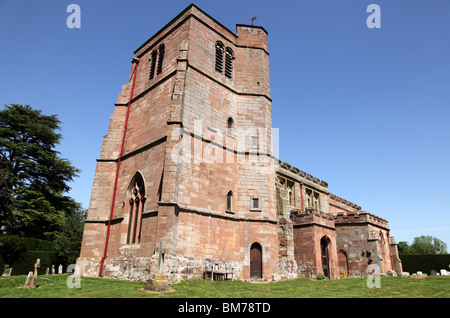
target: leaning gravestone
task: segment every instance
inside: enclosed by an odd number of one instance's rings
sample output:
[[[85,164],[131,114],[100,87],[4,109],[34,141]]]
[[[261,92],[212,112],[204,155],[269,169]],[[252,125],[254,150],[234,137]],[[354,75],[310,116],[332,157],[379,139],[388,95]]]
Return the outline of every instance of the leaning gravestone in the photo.
[[[12,268],[7,268],[3,270],[2,276],[11,276]]]
[[[31,288],[31,285],[33,276],[33,272],[30,271],[27,276],[26,281],[24,285],[24,288]]]

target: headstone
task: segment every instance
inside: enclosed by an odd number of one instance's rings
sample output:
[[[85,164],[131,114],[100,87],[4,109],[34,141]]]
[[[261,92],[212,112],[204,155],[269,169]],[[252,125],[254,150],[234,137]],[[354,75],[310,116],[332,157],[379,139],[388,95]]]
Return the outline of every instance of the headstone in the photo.
[[[27,276],[26,281],[24,285],[24,288],[31,288],[31,284],[33,276],[33,272],[30,271]]]
[[[49,269],[47,266],[46,270],[45,275],[49,275]]]
[[[2,276],[11,276],[12,268],[7,268],[3,270]]]
[[[436,271],[435,270],[431,270],[430,274],[431,276],[435,276],[436,275]]]
[[[386,276],[391,276],[396,277],[397,275],[397,273],[393,270],[388,270],[386,274],[388,275]]]
[[[62,274],[63,272],[63,266],[61,265],[59,265],[58,270],[58,274]]]
[[[441,269],[440,271],[440,275],[448,275],[446,270],[445,269]]]
[[[35,264],[34,265],[34,272],[32,272],[30,271],[28,275],[25,283],[24,288],[36,288],[37,286],[37,270],[40,266],[40,259],[37,259]]]
[[[148,283],[144,288],[146,290],[152,291],[161,292],[171,291],[171,289],[168,285],[168,282],[165,275],[163,273],[164,261],[164,257],[167,252],[167,250],[165,247],[165,243],[166,242],[162,241],[159,248],[157,248],[158,254],[158,264],[157,273],[153,274],[152,278],[150,279]]]
[[[52,266],[52,273],[54,276],[55,272],[55,268],[53,264]]]
[[[417,275],[422,275],[422,272],[421,271],[417,271]]]

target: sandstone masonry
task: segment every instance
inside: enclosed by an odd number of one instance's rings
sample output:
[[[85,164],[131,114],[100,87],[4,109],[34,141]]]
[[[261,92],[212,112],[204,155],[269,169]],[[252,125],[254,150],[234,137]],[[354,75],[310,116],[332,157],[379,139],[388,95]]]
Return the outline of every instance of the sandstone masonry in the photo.
[[[321,272],[332,279],[346,276],[365,276],[368,264],[377,264],[383,273],[392,270],[402,272],[394,239],[390,237],[388,222],[364,211],[360,207],[328,192],[328,184],[274,157],[267,32],[263,27],[237,24],[235,34],[192,3],[133,53],[140,66],[133,62],[129,82],[124,85],[116,103],[97,163],[88,215],[85,225],[81,254],[77,262],[85,276],[98,276],[102,266],[102,276],[148,281],[156,271],[157,261],[156,249],[163,240],[168,250],[165,259],[164,273],[170,281],[203,277],[206,263],[217,262],[232,268],[237,279],[288,279],[303,276],[314,277]],[[116,174],[124,132],[126,136],[118,174]],[[134,74],[136,77],[134,92],[130,102]],[[108,230],[109,235],[105,258],[105,247]],[[112,208],[114,189],[117,194]]]

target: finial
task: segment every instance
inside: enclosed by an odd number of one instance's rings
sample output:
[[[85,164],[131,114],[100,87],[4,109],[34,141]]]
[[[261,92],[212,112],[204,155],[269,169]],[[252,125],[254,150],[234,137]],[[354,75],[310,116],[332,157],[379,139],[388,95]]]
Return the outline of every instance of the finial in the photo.
[[[256,18],[258,17],[253,17],[251,18],[252,24],[253,25],[254,20],[258,19]]]

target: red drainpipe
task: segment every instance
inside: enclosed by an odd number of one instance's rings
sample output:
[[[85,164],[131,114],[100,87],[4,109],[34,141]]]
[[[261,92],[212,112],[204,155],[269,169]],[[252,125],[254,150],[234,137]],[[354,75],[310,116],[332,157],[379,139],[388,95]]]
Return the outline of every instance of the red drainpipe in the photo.
[[[387,232],[387,236],[388,240],[389,251],[391,263],[391,269],[394,270],[394,267],[392,253],[390,243],[390,237],[389,232]]]
[[[133,95],[134,90],[137,71],[139,63],[139,59],[133,57],[132,63],[137,63],[134,71],[134,75],[130,99],[128,104],[126,117],[121,148],[120,156],[118,158],[114,187],[112,203],[110,217],[108,223],[107,234],[106,238],[104,254],[101,260],[100,268],[99,273],[99,277],[103,277],[102,276],[104,261],[106,259],[107,255],[108,246],[110,233],[111,223],[113,216],[115,202],[117,186],[119,170],[122,156],[123,156],[124,146],[126,134],[129,115],[130,106]]]
[[[303,199],[303,182],[300,182],[300,186],[301,202],[301,212],[303,212],[303,208],[304,204]]]

